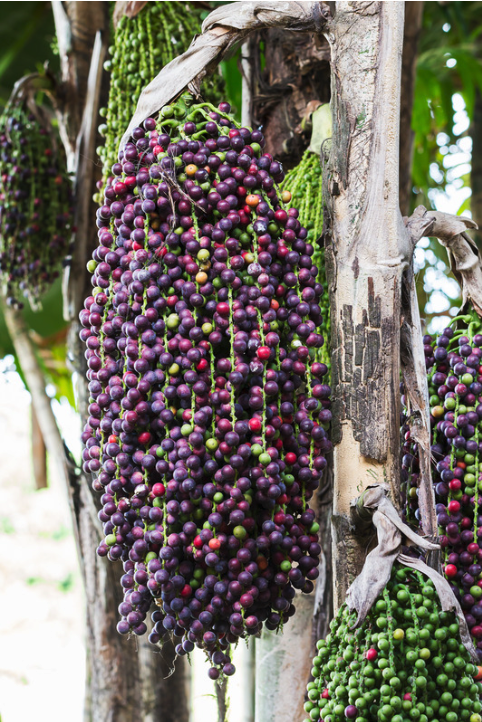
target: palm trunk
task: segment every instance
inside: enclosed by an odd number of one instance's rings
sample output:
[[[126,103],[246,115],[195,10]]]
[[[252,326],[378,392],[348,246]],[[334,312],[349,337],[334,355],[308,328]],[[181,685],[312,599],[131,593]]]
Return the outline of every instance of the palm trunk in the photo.
[[[388,483],[394,503],[398,504],[399,480],[399,425],[400,325],[402,276],[410,260],[410,249],[399,208],[399,138],[401,67],[404,15],[404,3],[335,2],[336,12],[332,33],[332,74],[333,142],[330,161],[331,240],[327,249],[329,282],[331,294],[334,473],[333,564],[336,571],[334,593],[335,609],[343,603],[347,587],[361,570],[366,552],[367,539],[355,532],[351,522],[352,502],[372,483]]]
[[[403,215],[408,215],[410,211],[412,180],[412,168],[414,133],[411,126],[415,86],[416,68],[418,53],[418,44],[422,26],[422,22],[424,2],[405,2],[405,15],[402,62],[400,126],[400,178],[399,182],[400,194],[400,208]]]

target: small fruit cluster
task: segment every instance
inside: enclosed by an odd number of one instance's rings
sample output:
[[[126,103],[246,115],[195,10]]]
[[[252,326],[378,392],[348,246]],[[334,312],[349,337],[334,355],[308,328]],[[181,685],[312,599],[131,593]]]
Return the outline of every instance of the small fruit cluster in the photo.
[[[299,221],[308,231],[308,241],[314,245],[314,262],[319,269],[318,281],[322,284],[324,290],[322,305],[325,310],[321,331],[326,341],[323,350],[322,359],[330,368],[329,339],[330,324],[329,297],[326,281],[324,249],[321,239],[323,227],[322,171],[319,156],[307,149],[298,165],[288,172],[281,186],[282,190],[290,191],[292,198],[292,203],[299,211]]]
[[[482,415],[482,321],[474,312],[458,319],[458,329],[447,328],[435,342],[433,350],[433,363],[429,376],[429,384],[432,430],[432,457],[436,464],[433,474],[437,504],[437,516],[446,563],[445,573],[459,599],[477,648],[478,655],[482,659],[482,519],[479,509],[482,503],[482,471],[480,464],[482,449],[482,438],[479,439]]]
[[[344,722],[351,719],[360,722],[406,722],[410,721],[482,722],[480,701],[482,668],[471,664],[468,653],[460,639],[458,624],[453,614],[442,611],[433,583],[418,572],[396,565],[390,581],[360,627],[354,628],[357,615],[344,605],[332,623],[330,634],[318,643],[312,671],[313,681],[308,684],[308,698],[304,710],[310,715],[304,722]]]
[[[70,242],[72,211],[72,185],[67,173],[65,156],[60,143],[53,143],[52,129],[39,113],[35,115],[24,101],[9,103],[0,119],[0,273],[9,305],[22,308],[21,298],[26,297],[34,308],[40,298],[59,275],[63,263],[67,262],[70,249]]]
[[[237,126],[226,102],[216,108],[186,95],[134,130],[105,192],[105,204],[98,210],[99,245],[89,263],[94,289],[81,314],[91,396],[88,422],[84,431],[84,470],[95,474],[94,487],[102,496],[105,537],[98,554],[123,560],[125,600],[120,606],[119,632],[144,634],[146,615],[154,599],[158,605],[150,640],[158,644],[168,632],[180,637],[177,652],[184,655],[197,646],[205,649],[212,662],[211,678],[235,672],[229,656],[230,645],[242,637],[280,628],[293,614],[295,590],[311,593],[320,555],[315,514],[307,505],[321,478],[329,449],[330,388],[323,380],[328,368],[319,359],[323,344],[321,299],[323,294],[312,246],[294,208],[284,209],[291,195],[276,193],[283,176],[281,165],[263,151],[264,139],[260,131]]]

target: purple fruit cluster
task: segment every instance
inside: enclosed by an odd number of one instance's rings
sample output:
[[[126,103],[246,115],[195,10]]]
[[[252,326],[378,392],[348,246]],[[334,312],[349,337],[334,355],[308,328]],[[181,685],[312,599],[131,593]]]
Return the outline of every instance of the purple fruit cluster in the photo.
[[[437,504],[436,508],[440,539],[444,554],[444,573],[460,602],[477,649],[478,656],[482,661],[482,513],[478,513],[482,503],[482,470],[481,466],[482,450],[482,342],[482,321],[474,313],[458,318],[458,329],[446,328],[433,344],[431,337],[424,337],[425,351],[429,373],[429,390],[431,407],[433,478]],[[417,449],[405,447],[406,454],[403,459],[413,489],[418,475]],[[417,518],[416,494],[409,491],[409,501]],[[408,433],[405,443],[409,447],[411,441]]]
[[[80,315],[91,397],[84,434],[84,470],[94,474],[93,488],[102,493],[100,518],[106,535],[97,552],[123,563],[120,633],[146,633],[146,616],[154,600],[152,643],[161,643],[167,633],[178,637],[177,653],[188,654],[196,645],[206,651],[211,661],[210,677],[234,674],[229,645],[262,629],[278,630],[293,615],[296,589],[309,594],[317,577],[320,551],[315,514],[307,505],[319,483],[331,445],[326,432],[331,418],[328,384],[322,382],[328,368],[320,361],[322,312],[319,303],[323,293],[312,258],[313,248],[293,209],[285,209],[276,189],[283,178],[282,167],[263,151],[262,132],[239,127],[229,114],[230,106],[193,105],[189,95],[162,110],[158,121],[151,118],[134,130],[106,187],[104,204],[98,211],[99,244],[90,263],[94,290]]]
[[[60,144],[56,147],[52,140],[51,129],[29,110],[26,104],[22,102],[17,105],[8,105],[0,121],[0,274],[5,285],[8,305],[22,308],[22,297],[28,298],[33,306],[58,276],[70,250],[70,226],[72,215],[72,196],[71,183],[67,174],[65,157]]]

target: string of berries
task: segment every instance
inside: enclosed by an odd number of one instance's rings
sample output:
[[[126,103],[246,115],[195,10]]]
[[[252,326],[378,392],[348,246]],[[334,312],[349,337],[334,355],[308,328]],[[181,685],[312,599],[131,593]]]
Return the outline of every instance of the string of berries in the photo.
[[[437,516],[445,560],[445,574],[460,602],[477,648],[477,654],[482,661],[482,515],[478,512],[481,505],[482,476],[480,466],[482,450],[482,439],[478,439],[482,413],[482,320],[473,312],[456,319],[458,329],[446,328],[433,346],[433,365],[429,374],[429,386],[433,440],[431,452],[436,465],[433,474],[437,504]]]
[[[111,74],[109,95],[107,107],[100,109],[100,115],[106,120],[99,128],[100,134],[105,137],[105,144],[96,150],[103,163],[103,188],[114,164],[118,158],[119,143],[134,113],[138,99],[143,89],[159,72],[167,64],[187,50],[195,35],[199,34],[201,29],[201,19],[197,3],[174,3],[157,0],[149,3],[134,17],[130,18],[125,15],[120,18],[115,31],[113,46],[109,48],[110,58],[105,63],[105,68]],[[222,81],[220,75],[215,73],[205,80],[202,85],[202,96],[212,102],[220,101],[222,94]],[[103,202],[100,193],[97,202]]]
[[[400,422],[401,438],[401,478],[402,508],[404,512],[404,521],[420,528],[420,514],[418,506],[418,489],[420,481],[420,471],[418,445],[411,435],[404,385],[402,382],[400,386],[401,400],[401,418]],[[433,338],[429,335],[423,335],[423,345],[426,371],[428,375],[434,364]]]
[[[415,527],[420,527],[420,514],[418,506],[418,491],[420,479],[420,474],[418,446],[413,438],[412,440],[403,382],[400,386],[401,398],[401,414],[400,418],[401,446],[401,502],[402,514],[404,522]]]
[[[331,624],[331,630],[326,639],[318,642],[312,670],[313,681],[308,684],[308,700],[304,707],[309,716],[304,722],[344,722],[351,719],[360,722],[406,722],[410,721],[482,722],[480,696],[482,692],[482,668],[471,664],[468,653],[460,639],[458,624],[453,614],[442,611],[433,583],[419,573],[396,564],[391,579],[360,627],[354,629],[357,615],[343,606]]]
[[[72,213],[72,190],[62,146],[53,142],[52,129],[40,109],[33,111],[25,99],[9,102],[0,120],[0,272],[7,304],[22,309],[22,298],[27,298],[33,307],[37,306],[40,298],[59,275],[62,265],[68,262]]]
[[[298,165],[288,172],[281,186],[282,190],[290,192],[292,196],[292,203],[299,211],[299,221],[308,231],[308,241],[314,245],[314,255],[313,260],[319,270],[318,280],[322,285],[324,289],[321,305],[324,311],[323,320],[321,331],[326,341],[320,352],[320,360],[330,367],[329,341],[330,317],[330,309],[329,298],[326,281],[324,251],[324,247],[320,241],[323,227],[322,171],[319,156],[307,149]]]
[[[315,514],[307,505],[321,478],[331,444],[326,433],[331,418],[329,386],[322,381],[328,368],[315,357],[323,344],[321,300],[323,292],[313,260],[314,250],[294,208],[285,209],[276,187],[284,178],[281,166],[263,151],[263,134],[235,124],[227,102],[216,108],[207,103],[195,104],[188,94],[134,131],[105,191],[105,204],[98,210],[99,245],[89,263],[94,290],[81,314],[91,396],[88,421],[84,431],[84,470],[95,474],[94,489],[103,493],[100,516],[106,536],[97,552],[123,561],[125,600],[120,606],[119,632],[144,634],[146,614],[156,599],[151,642],[160,644],[167,633],[179,637],[178,654],[188,654],[197,644],[211,659],[210,677],[234,674],[229,645],[262,629],[278,630],[294,613],[294,591],[312,592],[320,555]]]

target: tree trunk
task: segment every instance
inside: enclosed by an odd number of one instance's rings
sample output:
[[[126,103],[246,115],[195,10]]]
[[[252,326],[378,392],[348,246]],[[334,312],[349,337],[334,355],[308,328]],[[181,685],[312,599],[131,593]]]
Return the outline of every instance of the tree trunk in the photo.
[[[400,178],[399,182],[400,196],[400,208],[403,215],[408,215],[410,211],[412,180],[412,169],[414,134],[411,126],[414,96],[417,58],[418,58],[418,46],[422,23],[424,2],[405,2],[405,15],[402,62],[400,128]]]
[[[334,475],[333,566],[336,570],[334,593],[335,610],[343,603],[347,587],[361,570],[366,552],[367,539],[355,533],[350,519],[352,502],[370,483],[388,483],[395,506],[399,501],[399,436],[400,322],[402,275],[410,259],[410,247],[399,209],[399,141],[401,66],[404,4],[393,2],[336,2],[332,34],[332,87],[333,143],[331,153],[329,182],[331,229],[327,252],[331,305]]]
[[[264,631],[260,640],[256,640],[256,687],[255,718],[256,722],[292,722],[303,718],[303,706],[307,681],[309,677],[313,653],[312,644],[312,634],[314,595],[307,596],[300,593],[295,599],[296,613],[290,621],[288,627],[280,634]]]
[[[474,231],[474,236],[480,250],[482,247],[482,147],[482,93],[477,88],[475,99],[473,120],[471,130],[471,135],[473,143],[472,154],[471,184],[472,188],[471,206],[472,216],[479,227],[479,231]],[[482,56],[482,47],[480,53]]]

